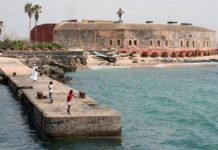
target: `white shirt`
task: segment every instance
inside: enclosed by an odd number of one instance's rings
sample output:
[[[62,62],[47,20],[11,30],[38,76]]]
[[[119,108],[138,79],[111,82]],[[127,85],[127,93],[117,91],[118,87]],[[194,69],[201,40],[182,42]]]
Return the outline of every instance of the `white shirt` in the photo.
[[[53,91],[53,85],[49,84],[48,86],[49,90],[49,93],[52,93]]]

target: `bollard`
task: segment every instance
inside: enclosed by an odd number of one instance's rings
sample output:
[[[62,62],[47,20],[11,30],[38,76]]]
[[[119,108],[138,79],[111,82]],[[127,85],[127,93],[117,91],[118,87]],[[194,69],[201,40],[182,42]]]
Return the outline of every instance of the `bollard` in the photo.
[[[86,97],[86,93],[79,91],[79,98],[80,98],[84,99]]]
[[[2,76],[0,76],[0,84],[3,83],[4,80]]]
[[[43,97],[43,92],[39,91],[37,91],[37,97],[38,99],[42,99]]]
[[[13,72],[13,76],[16,76],[16,72]]]

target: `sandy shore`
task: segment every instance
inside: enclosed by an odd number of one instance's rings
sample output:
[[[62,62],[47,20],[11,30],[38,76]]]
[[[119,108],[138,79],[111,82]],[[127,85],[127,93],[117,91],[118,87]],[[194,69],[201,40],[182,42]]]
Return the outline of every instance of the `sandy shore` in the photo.
[[[144,58],[139,56],[133,57],[134,58],[124,57],[118,56],[117,59],[116,63],[109,63],[105,61],[100,59],[93,55],[88,55],[87,58],[87,67],[91,69],[111,68],[129,68],[152,67],[167,67],[186,66],[203,66],[212,64],[216,64],[214,63],[209,61],[213,59],[218,61],[218,55],[209,56],[199,57],[194,57],[174,58],[163,58],[159,57],[155,58],[148,57]]]

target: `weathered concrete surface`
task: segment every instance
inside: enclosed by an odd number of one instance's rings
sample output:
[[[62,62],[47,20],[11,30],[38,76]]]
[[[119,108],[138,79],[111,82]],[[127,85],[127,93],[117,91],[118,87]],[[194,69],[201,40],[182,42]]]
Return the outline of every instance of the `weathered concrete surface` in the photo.
[[[0,57],[0,68],[2,71],[3,72],[7,75],[12,75],[14,71],[15,72],[16,72],[17,75],[25,75],[29,74],[30,76],[31,72],[31,69],[23,64],[17,59],[2,57]]]
[[[18,95],[21,101],[37,128],[45,134],[45,135],[54,137],[63,136],[121,136],[121,114],[115,110],[105,107],[100,107],[95,100],[87,96],[84,100],[78,97],[74,97],[71,108],[71,115],[67,114],[66,109],[65,103],[68,92],[71,88],[46,76],[39,76],[37,82],[33,82],[30,78],[30,74],[31,70],[17,60],[13,59],[4,58],[0,57],[0,67],[5,74],[7,75],[8,79],[8,83],[14,93]],[[53,95],[54,100],[52,104],[47,102],[47,99],[37,99],[37,91],[42,91],[44,95],[48,96],[48,85],[49,81],[53,81],[54,86]],[[12,72],[16,71],[17,75],[13,77]],[[74,90],[77,96],[79,92]]]

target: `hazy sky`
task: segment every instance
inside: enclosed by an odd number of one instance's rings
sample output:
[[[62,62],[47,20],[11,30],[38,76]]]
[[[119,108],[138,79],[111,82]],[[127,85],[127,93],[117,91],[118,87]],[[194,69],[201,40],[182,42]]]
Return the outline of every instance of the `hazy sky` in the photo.
[[[24,13],[24,6],[27,2],[31,2],[34,4],[38,4],[42,6],[42,12],[39,18],[38,24],[49,23],[55,23],[63,20],[74,19],[82,20],[80,19],[97,19],[114,20],[118,20],[116,13],[119,8],[123,9],[125,13],[123,16],[123,21],[133,23],[145,23],[146,20],[151,20],[157,23],[165,23],[168,21],[186,22],[191,23],[196,26],[200,26],[208,28],[213,30],[218,31],[218,17],[216,16],[218,9],[218,0],[0,0],[0,20],[4,22],[4,33],[13,38],[28,38],[28,15]],[[32,25],[34,25],[34,16],[32,19]]]

